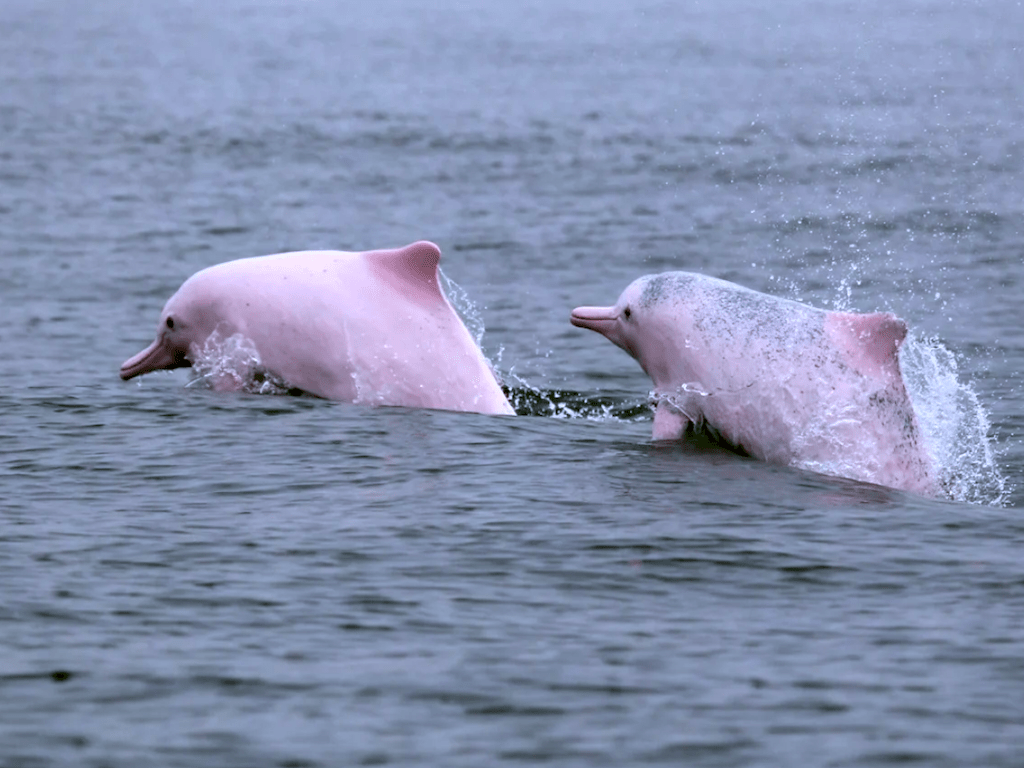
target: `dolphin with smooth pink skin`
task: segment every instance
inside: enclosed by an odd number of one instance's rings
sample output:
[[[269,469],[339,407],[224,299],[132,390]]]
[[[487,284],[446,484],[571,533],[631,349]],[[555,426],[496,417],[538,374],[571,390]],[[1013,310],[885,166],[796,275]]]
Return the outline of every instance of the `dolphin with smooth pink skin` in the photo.
[[[399,249],[362,252],[304,251],[237,260],[210,267],[191,276],[167,302],[160,317],[155,342],[120,366],[120,377],[126,380],[154,370],[183,367],[195,364],[212,342],[234,339],[243,343],[261,368],[295,388],[328,399],[375,405],[391,405],[509,415],[515,414],[485,357],[442,291],[437,274],[441,252],[435,244],[423,240]],[[214,389],[239,389],[246,374],[215,377]]]
[[[640,278],[627,287],[613,307],[579,307],[572,311],[571,324],[597,331],[633,356],[654,382],[654,440],[680,439],[689,425],[708,428],[727,443],[756,458],[933,496],[943,495],[900,372],[898,350],[907,333],[906,323],[889,313],[862,314],[828,311],[760,293],[725,281],[693,273],[672,272]]]

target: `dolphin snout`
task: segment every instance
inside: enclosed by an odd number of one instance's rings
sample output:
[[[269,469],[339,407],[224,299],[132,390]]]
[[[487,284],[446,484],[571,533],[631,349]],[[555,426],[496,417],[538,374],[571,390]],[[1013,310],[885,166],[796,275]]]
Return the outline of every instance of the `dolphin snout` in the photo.
[[[162,338],[157,338],[152,344],[123,363],[120,369],[119,375],[122,380],[127,380],[152,371],[178,367],[182,366],[163,342]]]
[[[574,326],[591,329],[600,333],[606,334],[618,317],[615,307],[598,307],[582,306],[574,309],[571,314],[570,321]]]

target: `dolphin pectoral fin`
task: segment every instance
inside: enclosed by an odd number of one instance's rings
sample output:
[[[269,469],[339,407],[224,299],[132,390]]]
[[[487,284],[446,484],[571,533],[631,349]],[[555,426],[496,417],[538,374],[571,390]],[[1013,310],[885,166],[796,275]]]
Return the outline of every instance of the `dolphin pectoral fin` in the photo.
[[[158,337],[152,344],[123,363],[120,369],[120,376],[121,380],[127,380],[146,373],[157,370],[181,367],[182,363],[178,362],[172,353],[163,342],[162,338]]]
[[[661,441],[678,440],[682,438],[690,422],[689,418],[666,401],[661,401],[655,406],[652,440]]]

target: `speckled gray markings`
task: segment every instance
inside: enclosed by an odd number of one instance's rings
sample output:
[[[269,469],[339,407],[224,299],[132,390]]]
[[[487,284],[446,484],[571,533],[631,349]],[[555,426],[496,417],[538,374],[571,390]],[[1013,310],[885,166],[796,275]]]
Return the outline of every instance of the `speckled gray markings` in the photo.
[[[829,312],[702,275],[675,272],[639,278],[625,290],[613,308],[580,307],[573,312],[572,323],[598,331],[633,355],[654,381],[656,408],[654,436],[660,439],[683,437],[687,424],[706,425],[742,451],[762,459],[934,495],[941,493],[936,464],[920,441],[912,404],[902,380],[897,354],[907,332],[904,324],[889,314],[863,315]]]

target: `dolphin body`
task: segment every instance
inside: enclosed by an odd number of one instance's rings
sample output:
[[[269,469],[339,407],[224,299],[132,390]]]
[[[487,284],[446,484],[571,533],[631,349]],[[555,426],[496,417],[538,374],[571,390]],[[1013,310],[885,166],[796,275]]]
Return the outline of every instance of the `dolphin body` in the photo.
[[[328,399],[375,405],[391,405],[510,415],[514,413],[487,360],[442,291],[438,279],[439,247],[423,240],[399,249],[362,252],[304,251],[237,260],[210,267],[191,276],[167,302],[160,317],[154,342],[121,365],[120,376],[126,380],[154,370],[191,366],[212,340],[239,339],[255,351],[260,366],[292,387]],[[244,376],[222,376],[213,380],[214,389],[240,389]]]
[[[709,427],[722,440],[756,458],[933,496],[943,496],[900,371],[897,352],[908,331],[904,322],[891,313],[860,314],[828,311],[761,293],[718,279],[682,271],[641,277],[626,288],[613,307],[577,307],[571,314],[571,324],[597,331],[634,357],[654,382],[654,440],[680,439],[688,426]]]

